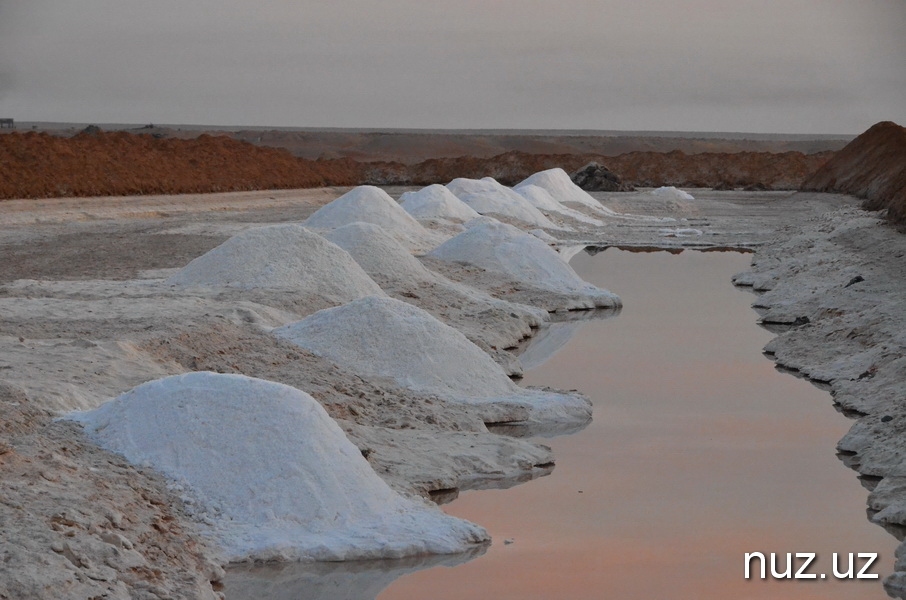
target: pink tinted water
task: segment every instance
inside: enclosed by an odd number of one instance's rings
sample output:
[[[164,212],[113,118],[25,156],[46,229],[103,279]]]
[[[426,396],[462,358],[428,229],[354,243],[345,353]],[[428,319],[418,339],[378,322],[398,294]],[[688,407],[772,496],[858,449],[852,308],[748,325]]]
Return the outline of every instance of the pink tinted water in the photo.
[[[866,491],[834,454],[835,444],[851,423],[832,408],[830,395],[805,381],[777,371],[760,350],[773,335],[756,325],[757,315],[749,308],[754,296],[729,284],[731,275],[748,267],[748,256],[730,253],[635,254],[612,249],[593,257],[581,252],[571,263],[585,279],[620,294],[625,306],[618,318],[584,323],[569,343],[545,363],[528,373],[524,383],[582,390],[596,407],[593,424],[577,434],[548,440],[558,464],[550,476],[506,490],[465,492],[444,510],[483,525],[492,533],[495,542],[485,556],[454,568],[438,567],[403,577],[378,596],[381,600],[478,598],[763,599],[872,599],[886,597],[880,582],[891,570],[896,539],[865,518]],[[828,573],[827,580],[745,581],[743,555],[757,551],[785,553],[812,552],[819,554],[811,573]],[[881,578],[867,581],[836,581],[831,574],[831,554],[869,552],[882,555],[870,570]]]

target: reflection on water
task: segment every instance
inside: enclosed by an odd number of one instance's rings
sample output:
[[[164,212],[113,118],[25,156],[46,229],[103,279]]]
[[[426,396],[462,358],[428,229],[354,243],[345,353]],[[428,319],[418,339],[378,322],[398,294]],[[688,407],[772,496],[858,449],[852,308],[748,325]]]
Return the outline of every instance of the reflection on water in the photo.
[[[856,581],[821,580],[747,581],[742,577],[745,552],[817,552],[815,573],[830,573],[831,553],[878,552],[881,556],[871,571],[885,577],[894,563],[895,538],[866,520],[865,492],[854,474],[838,461],[833,449],[851,423],[832,408],[830,395],[805,381],[777,371],[760,350],[773,335],[757,326],[750,293],[732,288],[730,277],[748,266],[749,256],[730,253],[639,254],[611,249],[597,256],[579,252],[571,263],[581,276],[622,296],[624,307],[618,318],[587,321],[570,330],[564,345],[539,338],[547,346],[522,383],[581,390],[595,402],[594,422],[577,434],[544,440],[554,449],[557,465],[551,475],[511,489],[464,492],[444,510],[487,527],[495,540],[485,556],[452,569],[430,569],[399,578],[380,595],[380,600],[486,598],[669,599],[877,599],[885,596],[879,579]]]
[[[518,356],[525,371],[531,370],[541,366],[565,346],[580,329],[585,321],[596,319],[604,319],[613,317],[619,314],[620,309],[599,309],[583,311],[572,311],[562,315],[554,315],[553,321],[541,329],[529,340],[524,349]]]
[[[433,567],[454,567],[484,554],[488,547],[479,547],[469,552],[457,555],[422,557],[396,560],[307,563],[287,563],[259,566],[236,566],[228,569],[224,581],[228,600],[372,600],[393,581],[402,576]]]

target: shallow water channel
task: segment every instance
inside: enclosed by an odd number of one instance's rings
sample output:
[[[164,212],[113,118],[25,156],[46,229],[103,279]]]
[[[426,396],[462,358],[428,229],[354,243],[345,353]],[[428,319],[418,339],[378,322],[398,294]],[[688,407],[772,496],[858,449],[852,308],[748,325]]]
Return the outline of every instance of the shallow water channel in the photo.
[[[594,421],[579,433],[543,440],[554,449],[557,463],[551,475],[505,490],[466,491],[443,510],[487,527],[495,543],[474,560],[452,557],[374,565],[324,565],[316,572],[305,566],[230,572],[226,598],[344,598],[417,599],[503,598],[840,599],[885,598],[881,582],[892,569],[895,538],[865,518],[866,491],[835,455],[834,446],[851,422],[833,409],[829,394],[803,380],[777,370],[760,351],[773,334],[757,326],[751,304],[755,296],[730,285],[731,274],[747,269],[750,256],[733,253],[632,253],[611,249],[593,256],[581,251],[570,263],[584,279],[620,294],[625,306],[617,318],[556,323],[526,350],[527,374],[523,384],[582,390],[595,402]],[[743,578],[746,552],[778,553],[783,571],[787,553],[817,553],[808,573],[827,573],[827,579],[775,581]],[[874,580],[837,580],[832,573],[832,554],[836,551],[841,569],[847,570],[849,553],[879,553],[869,572],[880,575]]]

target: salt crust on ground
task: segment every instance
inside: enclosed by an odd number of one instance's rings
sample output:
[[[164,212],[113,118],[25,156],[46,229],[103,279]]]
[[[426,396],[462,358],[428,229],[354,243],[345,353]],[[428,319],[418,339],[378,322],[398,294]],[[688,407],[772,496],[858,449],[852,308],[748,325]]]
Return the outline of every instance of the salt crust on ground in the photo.
[[[275,329],[273,333],[301,347],[368,376],[389,377],[402,386],[422,393],[469,404],[510,404],[528,409],[528,421],[539,423],[586,422],[591,418],[591,404],[579,394],[565,394],[520,388],[512,382],[500,366],[461,333],[418,308],[391,298],[369,297],[335,308],[322,310],[300,321]]]
[[[437,246],[445,238],[426,229],[412,216],[408,213],[382,189],[368,185],[357,187],[319,209],[306,220],[306,225],[319,230],[331,230],[355,222],[368,222],[379,226],[412,252],[419,254],[424,253]]]
[[[473,227],[446,242],[427,255],[445,261],[468,263],[490,271],[499,272],[514,280],[533,287],[576,298],[576,302],[563,308],[571,309],[621,306],[620,298],[608,291],[600,289],[582,280],[568,264],[543,241],[512,226],[501,223],[484,223]]]
[[[449,219],[461,222],[467,222],[480,216],[477,212],[463,202],[445,186],[438,184],[433,184],[416,191],[406,192],[401,195],[399,200],[402,208],[416,219]]]
[[[383,293],[378,286],[345,251],[313,232],[298,224],[284,224],[251,229],[235,236],[190,263],[166,281],[170,285],[282,290],[298,291],[310,296],[320,296],[341,304],[361,297]]]
[[[906,407],[903,402],[906,373],[906,293],[902,284],[906,279],[906,237],[885,222],[878,214],[851,208],[833,211],[802,225],[787,226],[780,239],[760,249],[754,257],[751,271],[734,276],[734,283],[762,292],[753,305],[763,311],[762,321],[791,327],[767,343],[765,349],[778,363],[829,385],[835,404],[857,419],[838,445],[845,463],[870,478],[881,478],[869,496],[870,519],[882,525],[906,526],[906,465],[902,459],[906,450]],[[885,581],[885,588],[896,597],[906,597],[906,543],[898,548],[894,574]]]
[[[447,188],[462,201],[477,212],[483,215],[490,214],[504,216],[529,225],[549,229],[564,229],[554,223],[522,196],[511,189],[501,184],[491,177],[486,177],[479,180],[464,178],[457,178],[447,184]]]
[[[131,463],[150,466],[173,480],[228,560],[345,560],[400,557],[430,553],[441,554],[461,552],[490,539],[482,528],[449,516],[422,500],[402,497],[381,480],[336,423],[310,395],[290,386],[244,376],[197,372],[148,382],[89,412],[70,414],[100,446],[124,455]]]
[[[369,223],[351,223],[327,234],[328,239],[348,251],[370,276],[391,296],[424,309],[437,318],[463,332],[468,338],[494,357],[504,368],[508,375],[522,375],[522,367],[512,354],[504,351],[532,333],[532,329],[548,320],[547,311],[498,299],[465,285],[454,282],[428,269],[380,227]]]

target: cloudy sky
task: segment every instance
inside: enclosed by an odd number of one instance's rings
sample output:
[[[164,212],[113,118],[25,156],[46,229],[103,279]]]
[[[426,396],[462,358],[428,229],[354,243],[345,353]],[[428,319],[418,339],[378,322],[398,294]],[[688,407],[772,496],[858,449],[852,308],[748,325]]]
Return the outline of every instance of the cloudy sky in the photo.
[[[906,0],[212,0],[0,0],[0,117],[45,121],[356,127],[676,130],[811,133],[858,133],[880,120],[906,121]]]

